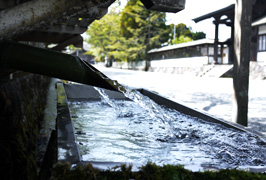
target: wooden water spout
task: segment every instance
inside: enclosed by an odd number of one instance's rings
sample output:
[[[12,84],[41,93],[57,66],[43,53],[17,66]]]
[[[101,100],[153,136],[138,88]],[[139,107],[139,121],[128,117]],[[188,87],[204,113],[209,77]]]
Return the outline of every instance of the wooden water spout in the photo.
[[[0,67],[3,68],[19,70],[34,73],[48,76],[62,79],[76,82],[99,87],[112,90],[117,90],[105,79],[108,78],[95,68],[78,57],[46,49],[33,47],[28,45],[17,43],[10,41],[4,41],[0,43]]]

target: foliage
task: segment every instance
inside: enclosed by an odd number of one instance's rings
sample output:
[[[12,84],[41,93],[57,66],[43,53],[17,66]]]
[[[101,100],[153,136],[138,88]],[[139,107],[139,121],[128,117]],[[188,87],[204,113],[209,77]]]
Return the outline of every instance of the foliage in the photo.
[[[182,35],[177,38],[173,40],[172,39],[172,44],[177,44],[182,43],[189,42],[193,41],[193,39],[187,36]]]
[[[77,48],[78,50],[78,48],[71,44],[71,46],[70,44],[67,48],[72,51],[75,51]]]
[[[176,27],[176,37],[178,37],[182,35],[192,38],[192,34],[191,27],[187,27],[185,24],[181,23],[177,25],[176,25],[175,29]]]
[[[172,34],[172,38],[171,38],[169,43],[172,44],[177,44],[201,39],[206,38],[206,34],[203,32],[197,32],[195,33],[193,32],[191,27],[187,27],[185,24],[181,23],[175,26],[174,24],[169,25],[172,30],[176,32]],[[174,29],[175,27],[175,31]]]
[[[92,45],[90,53],[96,57],[94,60],[103,61],[105,56],[108,56],[109,58],[113,58],[119,61],[132,61],[146,58],[146,52],[151,49],[156,47],[160,47],[164,43],[168,41],[169,37],[169,28],[165,24],[166,20],[165,17],[166,17],[165,13],[147,10],[139,0],[132,0],[127,3],[124,9],[121,13],[113,9],[99,21],[96,21],[91,24],[87,32],[88,36],[87,42]]]
[[[105,171],[93,168],[92,164],[87,164],[82,166],[78,165],[76,168],[72,169],[70,164],[58,164],[54,167],[52,175],[51,180],[70,180],[74,179],[78,180],[81,179],[106,180],[110,179],[111,180],[115,179],[120,180],[126,179],[145,180],[192,180],[239,180],[253,180],[266,179],[266,173],[254,173],[246,171],[233,169],[231,170],[227,169],[218,171],[192,172],[188,170],[184,169],[184,167],[180,165],[169,165],[159,166],[153,163],[149,162],[146,165],[139,168],[139,171],[132,171],[132,165],[127,166],[123,165]]]
[[[92,46],[89,53],[94,56],[96,61],[103,61],[105,56],[108,56],[110,51],[110,46],[118,42],[122,37],[120,36],[119,29],[117,28],[119,25],[119,17],[116,11],[114,10],[113,10],[102,18],[101,20],[98,20],[92,23],[89,28],[86,34],[90,37],[86,40],[89,44],[93,45]]]
[[[141,44],[140,50],[137,55],[142,59],[147,59],[146,55],[147,51],[153,48],[160,47],[164,43],[168,41],[169,37],[169,29],[166,24],[166,14],[161,12],[147,10],[139,0],[132,0],[127,3],[125,8],[121,14],[120,26],[122,35],[127,39],[133,38],[137,39],[137,43]]]
[[[123,38],[125,37],[120,37],[120,39],[115,43],[111,45],[110,44],[110,48],[109,55],[111,55],[115,59],[119,61],[124,61],[129,62],[140,58],[139,56],[144,47],[141,43],[138,42],[138,38],[135,36],[132,37],[127,39]]]
[[[197,40],[206,38],[206,34],[204,32],[200,31],[200,32],[193,33],[192,36],[193,40]]]
[[[86,34],[90,37],[86,41],[92,45],[91,49],[88,53],[94,56],[96,61],[104,61],[105,57],[119,61],[124,61],[128,62],[148,59],[147,58],[147,52],[151,49],[160,47],[163,45],[187,42],[205,37],[204,32],[199,32],[193,33],[191,28],[182,23],[175,26],[176,32],[174,39],[172,31],[173,33],[174,24],[166,25],[166,14],[161,12],[147,10],[141,2],[140,0],[129,0],[126,6],[121,12],[115,7],[99,21],[94,21],[90,26]]]

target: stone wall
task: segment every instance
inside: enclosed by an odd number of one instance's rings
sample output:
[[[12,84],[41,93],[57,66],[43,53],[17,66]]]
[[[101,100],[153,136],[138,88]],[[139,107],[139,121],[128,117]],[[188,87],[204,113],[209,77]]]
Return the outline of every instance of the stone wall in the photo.
[[[37,149],[37,142],[40,124],[43,118],[43,113],[46,101],[47,88],[49,84],[50,78],[43,76],[31,74],[25,74],[12,80],[1,80],[0,85],[0,131],[1,135],[0,148],[0,156],[2,167],[1,172],[5,172],[1,175],[1,179],[37,179],[37,165],[36,161]]]
[[[138,61],[134,62],[112,62],[112,66],[111,67],[113,68],[122,69],[135,70],[146,71],[149,66],[149,61]],[[103,62],[96,62],[96,64],[94,65],[101,67],[106,67],[106,64]]]
[[[153,61],[149,63],[148,63],[144,61],[141,61],[135,64],[133,68],[132,64],[126,63],[113,63],[112,69],[113,68],[125,69],[136,70],[143,70],[141,71],[147,70],[151,72],[158,72],[174,74],[180,75],[197,76],[201,77],[205,72],[212,68],[213,64],[208,64],[206,63],[207,61],[203,59],[202,61],[197,61],[197,63],[192,63],[192,65],[191,66],[190,62],[182,63],[185,61],[174,62],[176,63],[170,63],[167,61],[164,62],[163,60],[157,62],[160,62],[156,64],[155,65]],[[261,63],[252,61],[250,63],[250,78],[253,79],[262,80],[266,80],[266,64]],[[95,66],[104,67],[104,63],[98,62]],[[230,73],[228,77],[229,77],[233,76]],[[214,65],[217,66],[224,66],[222,65]]]

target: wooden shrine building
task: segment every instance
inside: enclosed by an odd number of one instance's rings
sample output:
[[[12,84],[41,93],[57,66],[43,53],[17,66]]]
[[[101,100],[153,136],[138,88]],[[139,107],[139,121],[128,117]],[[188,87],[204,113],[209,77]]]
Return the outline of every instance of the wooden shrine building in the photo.
[[[218,49],[225,44],[229,47],[229,63],[233,64],[234,54],[234,30],[235,8],[235,4],[226,7],[210,13],[201,16],[193,19],[193,21],[197,23],[204,20],[211,18],[215,19],[214,20],[213,22],[215,26],[215,31],[214,50],[214,58],[217,63],[218,57],[218,53],[219,55]],[[266,15],[266,1],[262,0],[257,0],[253,1],[252,22],[255,22],[260,19]],[[253,26],[251,34],[251,45],[250,43],[251,53],[250,51],[252,61],[256,61],[257,59],[258,45],[259,44],[258,40],[258,27],[254,26]],[[224,42],[220,42],[219,39],[219,25],[221,25],[222,24],[231,27],[231,37],[228,41]]]

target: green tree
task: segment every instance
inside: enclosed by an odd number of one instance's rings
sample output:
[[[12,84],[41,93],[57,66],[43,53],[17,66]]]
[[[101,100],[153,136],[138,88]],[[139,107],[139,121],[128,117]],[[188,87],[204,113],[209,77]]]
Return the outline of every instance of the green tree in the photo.
[[[96,61],[103,61],[105,56],[109,56],[110,58],[110,53],[112,50],[111,45],[115,44],[120,37],[119,24],[119,12],[116,12],[114,8],[110,13],[106,14],[101,20],[97,20],[92,23],[89,27],[87,31],[87,36],[88,34],[89,38],[85,40],[91,45],[91,49],[88,53],[93,55],[94,56]]]
[[[165,13],[147,10],[142,3],[138,0],[130,0],[125,7],[121,14],[120,26],[122,35],[127,39],[125,40],[130,40],[134,39],[133,43],[139,44],[138,49],[137,55],[134,55],[140,59],[146,59],[147,51],[153,48],[160,47],[164,43],[168,41],[169,37],[169,29],[166,24],[166,15]],[[130,59],[133,60],[135,59]]]
[[[176,26],[176,37],[179,37],[183,35],[184,36],[192,38],[192,32],[191,27],[187,27],[185,24],[181,23],[177,25]]]
[[[171,30],[170,32],[171,32],[170,44],[177,44],[191,41],[205,38],[206,36],[207,35],[203,32],[197,32],[195,33],[193,32],[191,27],[187,27],[185,24],[181,23],[177,25],[172,24],[169,26]],[[175,34],[174,32],[175,30]]]
[[[187,36],[182,35],[177,38],[173,40],[172,41],[173,44],[178,44],[182,43],[189,42],[193,41],[193,39]]]
[[[206,38],[206,34],[204,32],[200,31],[200,32],[193,33],[192,36],[193,40],[197,40]]]
[[[140,55],[139,55],[142,51],[144,47],[142,44],[138,43],[138,39],[134,36],[130,38],[127,38],[127,39],[120,35],[119,40],[117,40],[115,44],[110,45],[110,50],[109,55],[113,57],[115,59],[119,61],[124,61],[129,62],[140,59]]]
[[[188,27],[184,24],[178,24],[176,27],[176,36],[175,41],[172,34],[174,25],[166,25],[166,14],[161,12],[147,10],[139,0],[130,0],[121,12],[117,8],[114,8],[99,21],[94,21],[89,27],[86,34],[90,37],[86,41],[91,45],[91,49],[88,53],[94,55],[96,61],[103,61],[106,56],[117,61],[125,61],[129,62],[139,60],[143,60],[147,59],[147,52],[151,49],[160,47],[164,44],[168,43],[173,44],[187,42],[191,41],[195,38],[199,38],[202,36],[202,32],[193,33],[190,27]]]
[[[137,35],[139,30],[134,31],[132,36],[127,38],[123,36],[120,30],[120,12],[115,8],[114,8],[100,20],[96,21],[92,23],[87,31],[88,38],[87,41],[92,47],[88,53],[94,55],[96,61],[103,61],[106,56],[109,58],[115,59],[117,61],[130,61],[135,60],[140,58],[139,55],[142,50],[143,50],[144,46],[140,42]]]

